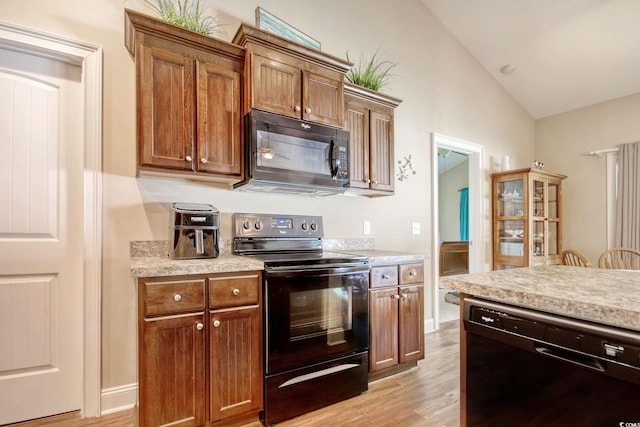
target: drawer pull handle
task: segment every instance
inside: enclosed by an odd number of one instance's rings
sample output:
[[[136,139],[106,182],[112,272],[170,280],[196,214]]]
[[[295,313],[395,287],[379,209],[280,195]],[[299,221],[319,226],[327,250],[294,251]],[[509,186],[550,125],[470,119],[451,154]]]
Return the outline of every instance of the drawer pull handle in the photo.
[[[411,270],[409,273],[409,276],[414,276],[416,275],[416,271],[415,270]]]
[[[182,298],[183,297],[179,294],[178,293],[174,294],[174,301],[176,302],[180,302]]]
[[[213,321],[213,326],[217,328],[218,327],[219,327],[221,323],[219,319],[218,321],[217,319]]]
[[[240,290],[236,288],[232,290],[232,292],[234,296],[238,296],[240,294]]]
[[[196,329],[198,330],[202,330],[204,327],[203,323],[199,322],[196,325]]]
[[[390,278],[389,274],[383,273],[381,277],[383,279],[388,279]]]

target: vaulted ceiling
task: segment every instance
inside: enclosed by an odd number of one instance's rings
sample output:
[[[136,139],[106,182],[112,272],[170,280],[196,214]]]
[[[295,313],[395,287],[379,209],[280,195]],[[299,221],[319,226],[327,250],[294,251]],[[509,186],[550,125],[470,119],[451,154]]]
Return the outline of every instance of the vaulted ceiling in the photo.
[[[530,114],[536,119],[633,94],[640,92],[640,0],[421,0],[432,13]],[[506,74],[499,71],[506,66],[512,66],[513,72]]]

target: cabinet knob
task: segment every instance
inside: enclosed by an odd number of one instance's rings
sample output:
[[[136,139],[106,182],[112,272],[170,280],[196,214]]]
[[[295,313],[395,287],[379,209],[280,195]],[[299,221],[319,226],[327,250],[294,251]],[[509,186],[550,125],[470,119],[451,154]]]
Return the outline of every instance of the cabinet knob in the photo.
[[[203,158],[200,159],[201,163],[203,164],[207,164],[208,162],[208,160],[207,159],[203,157]]]
[[[232,292],[234,296],[238,296],[240,294],[240,290],[236,288],[232,290]]]
[[[416,275],[416,271],[414,270],[412,270],[408,272],[409,276],[414,276]]]
[[[381,276],[382,279],[388,279],[390,278],[389,274],[383,273]]]
[[[376,181],[371,182],[375,185],[379,183]]]
[[[213,321],[213,326],[217,328],[218,326],[219,328],[221,323],[220,320],[217,320],[217,319]]]
[[[176,293],[175,295],[174,293],[174,301],[177,302],[181,301],[182,297],[180,294]]]
[[[306,107],[308,108],[305,109],[305,113],[309,114],[310,113],[312,112],[311,108]]]
[[[369,184],[371,183],[371,180],[369,179],[367,179],[363,181],[366,183]]]
[[[193,159],[192,156],[186,156],[185,159],[187,162],[192,162]]]
[[[204,327],[203,323],[199,322],[196,325],[196,329],[198,330],[202,330]]]
[[[294,109],[294,111],[299,112],[301,111],[301,107],[299,106],[295,106]]]
[[[396,299],[400,299],[401,297],[400,295],[396,294],[395,294],[391,296],[391,299],[396,300]]]

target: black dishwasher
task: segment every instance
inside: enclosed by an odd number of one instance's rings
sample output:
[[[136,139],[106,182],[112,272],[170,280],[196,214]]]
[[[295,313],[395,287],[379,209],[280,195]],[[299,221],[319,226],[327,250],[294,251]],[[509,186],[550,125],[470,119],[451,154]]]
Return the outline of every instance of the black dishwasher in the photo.
[[[474,298],[466,298],[464,302],[464,332],[466,339],[466,348],[461,356],[466,359],[462,373],[463,385],[466,389],[466,404],[461,415],[467,426],[521,426],[640,427],[640,332],[607,326]]]

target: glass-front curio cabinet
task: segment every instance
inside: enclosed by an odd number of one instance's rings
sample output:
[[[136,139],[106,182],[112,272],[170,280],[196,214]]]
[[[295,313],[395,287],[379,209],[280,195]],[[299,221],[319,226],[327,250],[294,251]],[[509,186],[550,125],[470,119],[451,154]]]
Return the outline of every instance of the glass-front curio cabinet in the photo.
[[[561,188],[562,181],[566,176],[535,169],[527,168],[492,174],[493,248],[493,270],[540,265],[559,264],[562,249]]]

